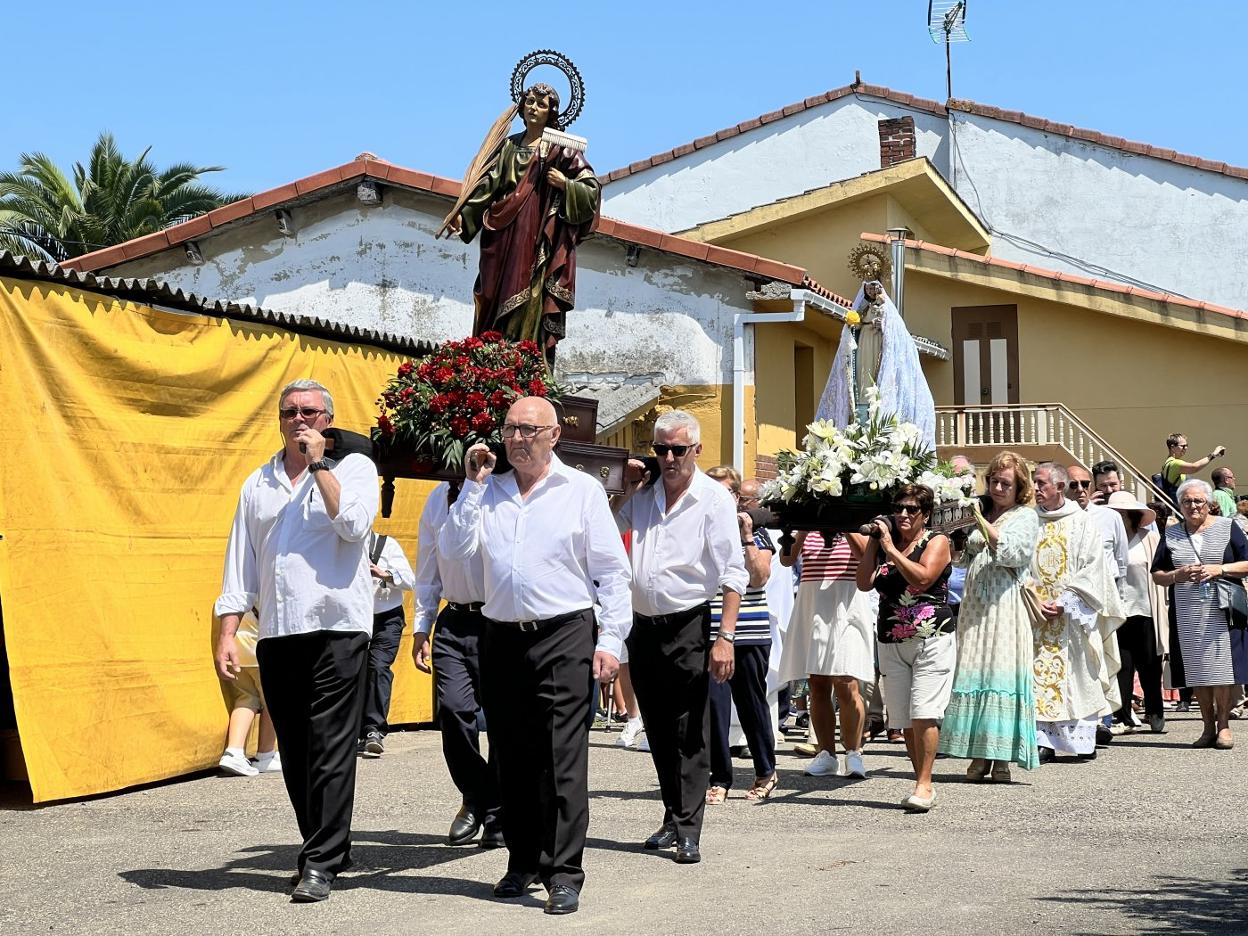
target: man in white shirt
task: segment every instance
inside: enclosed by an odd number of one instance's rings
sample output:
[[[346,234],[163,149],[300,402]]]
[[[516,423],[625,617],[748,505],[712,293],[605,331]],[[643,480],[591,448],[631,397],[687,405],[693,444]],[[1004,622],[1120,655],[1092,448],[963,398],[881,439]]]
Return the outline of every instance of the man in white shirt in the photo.
[[[505,841],[509,852],[508,872],[493,889],[496,897],[519,898],[538,877],[549,890],[544,912],[555,914],[575,912],[584,878],[582,862],[588,819],[588,709],[593,681],[608,683],[617,669],[622,643],[631,626],[628,561],[601,485],[590,476],[564,465],[552,452],[560,433],[554,408],[542,397],[519,398],[509,409],[502,432],[512,471],[495,478],[496,457],[483,445],[473,445],[465,455],[466,483],[439,536],[439,548],[452,562],[481,554],[484,570],[486,628],[482,648],[482,690],[491,746],[497,748]],[[593,605],[600,606],[596,646]]]
[[[316,902],[328,898],[334,877],[350,865],[350,831],[356,771],[355,744],[360,722],[368,644],[372,629],[373,593],[366,546],[380,500],[375,466],[365,454],[347,454],[340,462],[325,457],[325,431],[333,422],[333,401],[327,389],[313,380],[297,380],[279,394],[278,411],[284,448],[244,482],[229,539],[221,594],[214,607],[222,625],[215,656],[221,677],[232,680],[240,669],[235,633],[242,614],[254,605],[259,611],[258,661],[263,686],[281,748],[285,781],[303,841],[293,902]]]
[[[699,471],[696,460],[702,449],[697,418],[675,409],[655,420],[653,448],[659,459],[661,479],[647,486],[643,462],[630,459],[628,475],[632,490],[616,503],[616,518],[621,533],[632,531],[631,545],[633,626],[628,642],[631,673],[665,807],[663,826],[643,843],[646,849],[675,848],[677,863],[697,863],[701,858],[699,844],[709,772],[709,677],[721,682],[731,677],[734,665],[733,645],[740,601],[749,583],[734,500],[726,488]],[[723,589],[723,605],[719,637],[709,646],[711,614],[709,601]]]
[[[369,645],[365,695],[357,752],[366,758],[379,758],[384,752],[384,739],[388,731],[388,717],[393,681],[392,665],[396,657],[405,623],[403,608],[403,592],[412,590],[416,579],[401,545],[394,538],[373,531],[368,540],[369,571],[374,585],[374,610],[372,636]]]
[[[1066,496],[1086,512],[1100,533],[1107,565],[1121,594],[1122,583],[1127,573],[1129,546],[1125,525],[1118,511],[1113,510],[1096,501],[1093,490],[1094,475],[1080,465],[1069,465],[1067,469],[1068,483]],[[1108,745],[1116,734],[1126,729],[1122,727],[1115,731],[1112,716],[1105,716],[1097,729],[1097,743],[1103,746]],[[1116,664],[1120,659],[1116,633],[1110,633],[1105,642],[1105,654]]]
[[[479,550],[466,561],[449,560],[438,548],[438,537],[446,521],[451,503],[459,496],[459,485],[440,484],[430,493],[420,519],[416,574],[416,612],[413,654],[417,668],[434,675],[439,703],[438,716],[445,762],[463,801],[451,825],[447,842],[454,846],[471,844],[481,830],[480,847],[499,848],[503,843],[495,745],[491,742],[488,761],[481,754],[477,724],[481,701],[480,643],[485,625],[481,610],[485,592],[483,566]],[[436,620],[436,634],[429,640]],[[441,601],[447,602],[439,614]]]

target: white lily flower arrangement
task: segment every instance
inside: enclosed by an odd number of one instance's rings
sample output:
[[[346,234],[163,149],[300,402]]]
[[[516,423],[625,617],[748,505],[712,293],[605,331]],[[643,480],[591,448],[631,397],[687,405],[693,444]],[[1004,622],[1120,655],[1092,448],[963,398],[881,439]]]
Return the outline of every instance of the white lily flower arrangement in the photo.
[[[839,428],[827,419],[810,424],[800,452],[782,451],[777,457],[777,477],[763,484],[759,499],[768,506],[799,505],[819,506],[836,497],[863,500],[886,500],[897,487],[910,483],[925,485],[933,491],[935,504],[965,506],[972,502],[975,479],[973,473],[955,474],[948,464],[938,462],[934,451],[926,446],[918,425],[901,421],[895,413],[881,413],[878,389],[874,387],[867,390],[868,412],[866,421]]]

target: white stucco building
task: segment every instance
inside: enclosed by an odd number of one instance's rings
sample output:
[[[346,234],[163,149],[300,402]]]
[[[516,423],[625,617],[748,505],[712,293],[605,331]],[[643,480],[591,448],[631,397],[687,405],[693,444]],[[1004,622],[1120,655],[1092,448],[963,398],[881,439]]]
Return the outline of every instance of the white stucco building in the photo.
[[[865,173],[905,158],[927,157],[991,233],[993,257],[1248,309],[1248,279],[1241,260],[1242,244],[1248,242],[1248,170],[976,103],[927,101],[877,86],[856,83],[747,121],[604,175],[604,212],[626,221],[678,232]]]
[[[478,245],[434,237],[459,188],[458,183],[367,157],[219,209],[156,234],[67,261],[64,267],[121,277],[156,278],[188,293],[216,296],[267,309],[434,343],[470,334],[473,321],[473,287],[478,265]],[[800,321],[808,315],[834,324],[846,303],[809,282],[803,268],[603,218],[577,252],[576,306],[557,352],[556,373],[561,382],[599,397],[599,437],[629,445],[628,423],[646,414],[659,399],[697,411],[708,422],[707,446],[715,458],[742,457],[745,397],[754,383],[753,328],[768,321]],[[758,313],[752,298],[768,288],[767,312]]]

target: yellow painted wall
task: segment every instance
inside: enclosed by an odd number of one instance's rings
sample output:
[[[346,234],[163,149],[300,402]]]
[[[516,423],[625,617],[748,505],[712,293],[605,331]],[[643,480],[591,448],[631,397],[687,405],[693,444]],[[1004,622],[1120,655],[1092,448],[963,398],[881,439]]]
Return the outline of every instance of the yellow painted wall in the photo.
[[[1248,464],[1248,346],[1221,338],[1205,336],[988,288],[909,271],[906,283],[907,317],[914,329],[951,347],[950,308],[960,306],[1010,304],[1018,306],[1020,403],[1063,403],[1147,475],[1158,470],[1166,454],[1164,440],[1171,431],[1187,433],[1194,456],[1202,455],[1218,443],[1228,447],[1227,465]],[[935,367],[925,366],[937,405],[953,405],[953,362],[945,362]],[[1199,475],[1208,480],[1209,469]]]
[[[745,462],[746,476],[753,476],[755,454],[774,455],[782,449],[794,449],[805,434],[805,426],[796,426],[795,413],[796,387],[793,363],[795,345],[800,344],[813,348],[813,382],[800,390],[809,395],[813,408],[822,392],[837,346],[835,342],[798,323],[755,326],[755,376],[753,416],[755,429],[753,441],[748,434]]]

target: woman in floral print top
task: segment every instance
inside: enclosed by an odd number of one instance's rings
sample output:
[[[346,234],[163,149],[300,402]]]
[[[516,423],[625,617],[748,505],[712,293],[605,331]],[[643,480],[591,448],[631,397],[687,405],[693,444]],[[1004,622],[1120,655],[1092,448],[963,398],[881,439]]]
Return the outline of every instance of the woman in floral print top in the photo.
[[[911,812],[927,812],[935,803],[936,793],[932,785],[932,770],[939,739],[939,723],[950,697],[956,660],[956,627],[948,601],[948,581],[952,570],[949,537],[926,529],[935,504],[932,489],[921,485],[904,485],[896,493],[891,523],[879,518],[857,572],[857,587],[864,592],[873,589],[881,595],[877,626],[877,652],[890,728],[902,730],[915,774],[915,791],[900,804]]]

